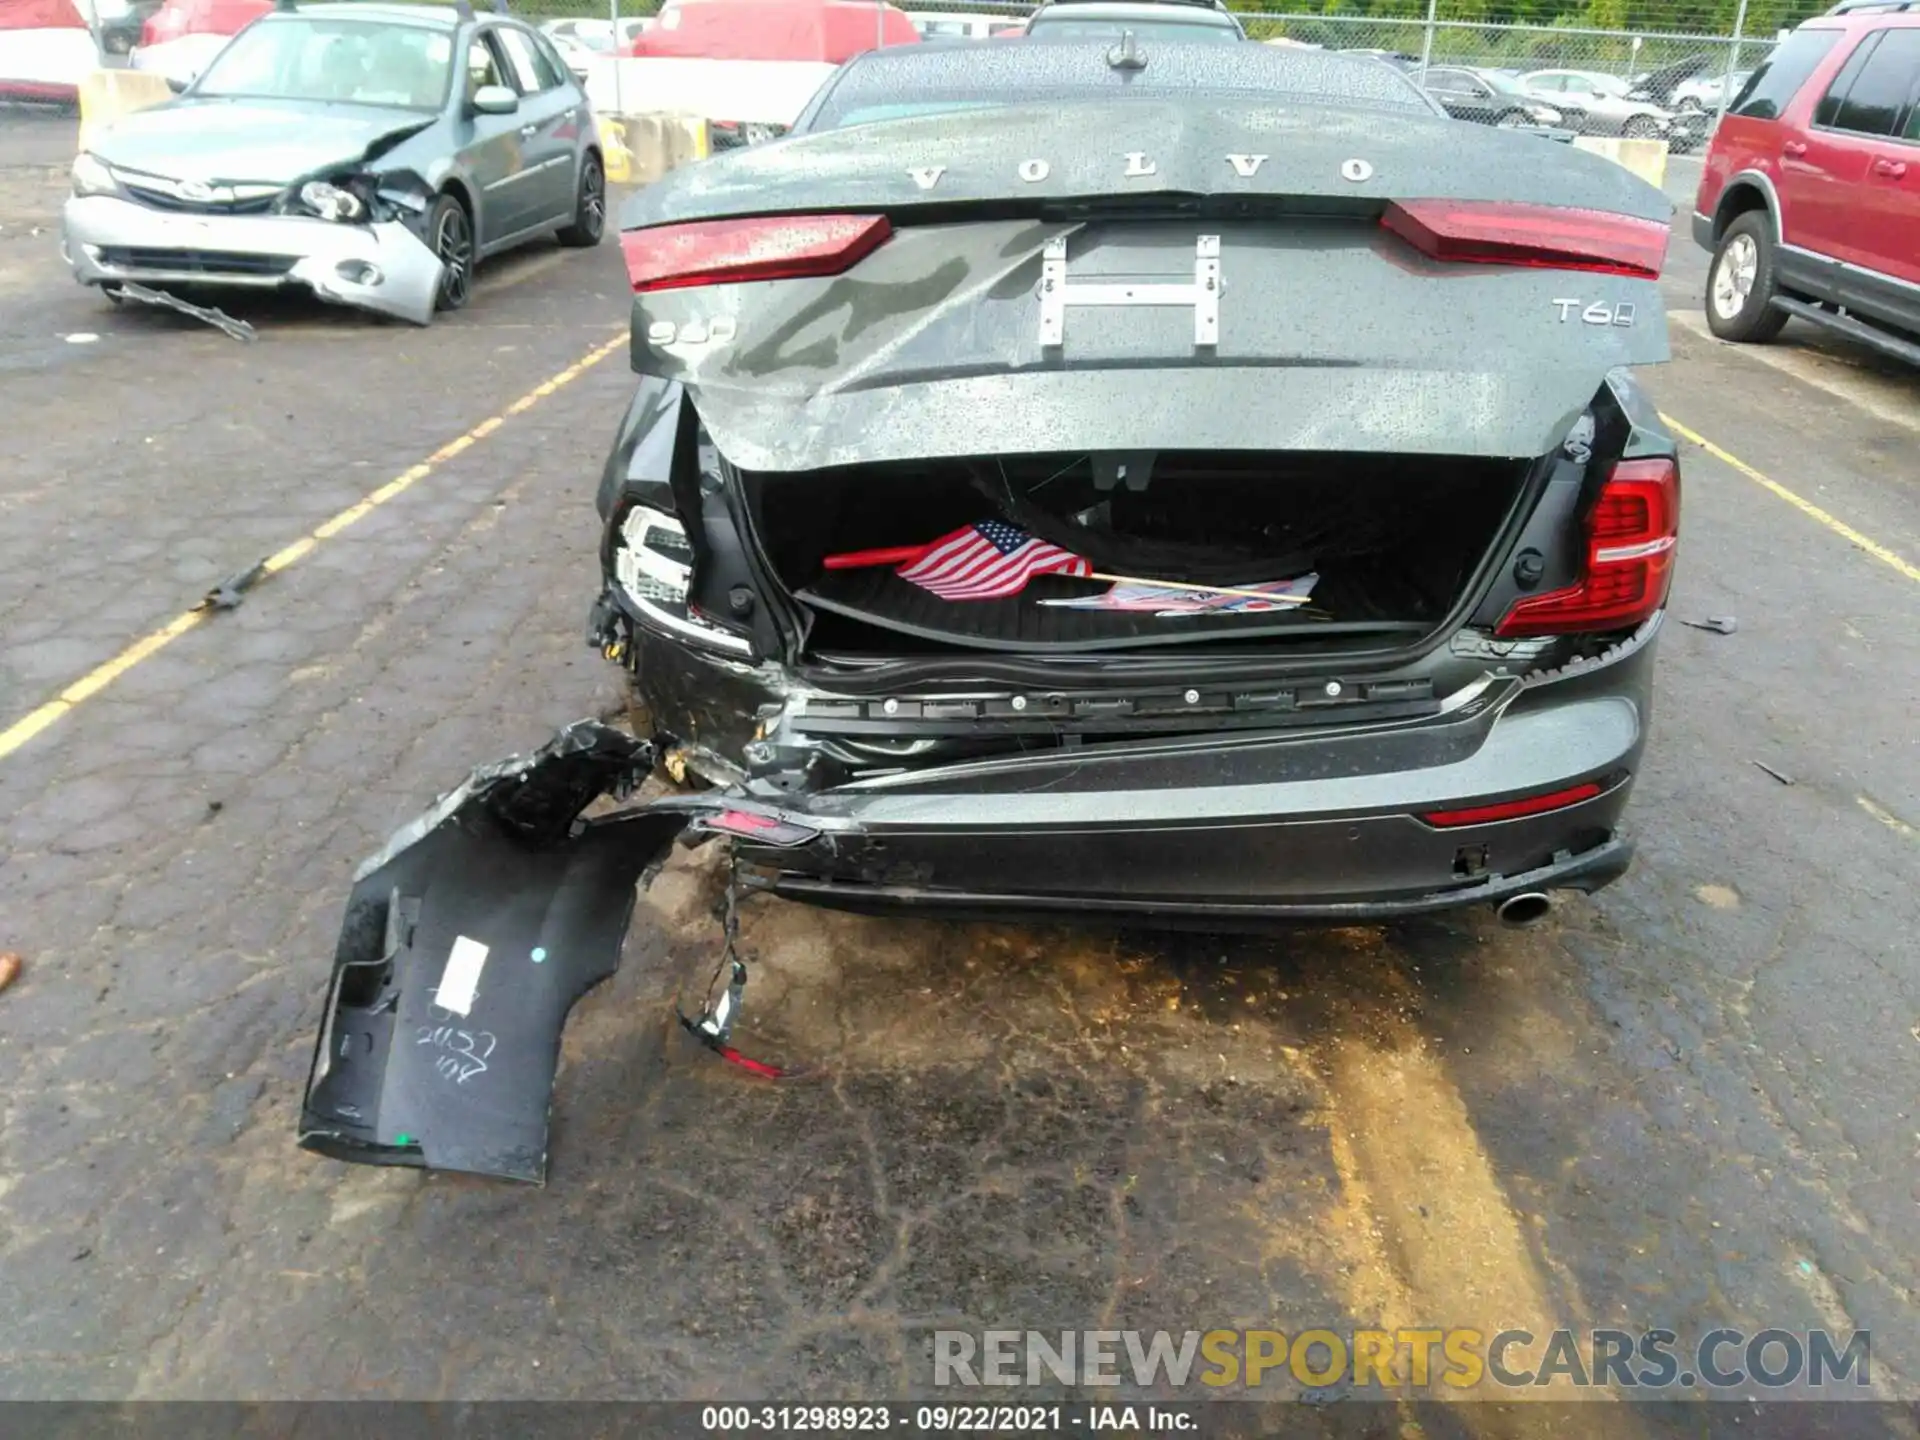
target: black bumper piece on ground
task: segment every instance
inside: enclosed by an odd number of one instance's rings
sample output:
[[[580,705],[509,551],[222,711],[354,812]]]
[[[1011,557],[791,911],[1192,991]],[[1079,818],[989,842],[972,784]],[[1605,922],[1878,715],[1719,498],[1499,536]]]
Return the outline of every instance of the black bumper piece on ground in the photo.
[[[616,970],[642,870],[666,853],[689,819],[685,810],[637,808],[597,821],[577,821],[590,801],[642,779],[652,769],[652,748],[594,722],[580,722],[533,755],[484,768],[399,834],[362,868],[349,900],[301,1118],[300,1144],[338,1159],[482,1173],[537,1182],[544,1179],[550,1099],[565,1019],[575,1001]]]

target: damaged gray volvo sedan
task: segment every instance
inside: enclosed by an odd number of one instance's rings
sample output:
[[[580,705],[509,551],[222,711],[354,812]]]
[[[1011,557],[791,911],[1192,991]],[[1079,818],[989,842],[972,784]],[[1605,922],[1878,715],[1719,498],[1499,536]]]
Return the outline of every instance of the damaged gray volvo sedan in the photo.
[[[1620,822],[1647,735],[1653,661],[1679,533],[1676,449],[1627,369],[1668,357],[1658,277],[1672,208],[1659,192],[1601,158],[1446,118],[1398,74],[1368,61],[1260,47],[1141,47],[1123,42],[886,51],[843,68],[788,139],[680,171],[637,197],[622,238],[635,293],[631,359],[641,380],[600,483],[605,583],[590,636],[630,676],[637,736],[583,721],[539,753],[484,768],[365,865],[352,895],[303,1121],[304,1144],[346,1158],[540,1178],[560,1028],[572,1000],[615,968],[639,878],[678,838],[726,837],[746,886],[822,905],[949,915],[1077,913],[1212,927],[1379,920],[1477,904],[1537,920],[1555,889],[1597,890],[1629,864]],[[746,972],[734,959],[727,991],[688,1027],[723,1054]],[[662,768],[684,793],[581,814]]]
[[[76,160],[63,220],[63,250],[79,282],[144,299],[157,287],[305,288],[322,299],[421,324],[467,303],[478,262],[530,239],[556,233],[564,245],[595,246],[605,229],[605,178],[592,112],[579,84],[544,36],[503,16],[478,17],[464,0],[457,7],[364,3],[296,5],[287,1],[240,32],[176,100],[115,121]]]

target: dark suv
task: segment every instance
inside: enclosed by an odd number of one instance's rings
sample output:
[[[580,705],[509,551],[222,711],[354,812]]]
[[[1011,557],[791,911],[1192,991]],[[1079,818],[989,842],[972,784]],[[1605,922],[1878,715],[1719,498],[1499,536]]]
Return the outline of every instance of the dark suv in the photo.
[[[1791,314],[1803,317],[1908,361],[1920,364],[1920,0],[1848,0],[1827,15],[1802,25],[1755,71],[1730,107],[1707,155],[1693,219],[1694,238],[1714,253],[1705,299],[1708,324],[1720,339],[1751,342],[1773,339]]]
[[[1207,41],[1246,41],[1247,35],[1222,0],[1045,0],[1026,23],[1025,34],[1053,39],[1117,36],[1124,30],[1133,32],[1140,40]]]

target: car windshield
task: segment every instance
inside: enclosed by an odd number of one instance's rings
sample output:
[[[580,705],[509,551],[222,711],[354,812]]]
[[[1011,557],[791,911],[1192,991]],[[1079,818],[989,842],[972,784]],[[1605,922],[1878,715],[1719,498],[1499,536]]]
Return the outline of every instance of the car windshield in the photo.
[[[196,95],[332,102],[436,111],[445,101],[451,76],[452,38],[446,29],[341,18],[276,17],[251,25],[216,57],[193,88]]]
[[[1518,80],[1512,76],[1483,71],[1475,73],[1475,78],[1497,92],[1502,94],[1519,96],[1525,93]]]
[[[1089,17],[1058,19],[1046,18],[1029,27],[1029,33],[1042,34],[1048,37],[1118,37],[1122,31],[1132,31],[1137,38],[1201,42],[1216,41],[1239,42],[1240,34],[1232,26],[1174,19],[1136,18],[1130,16],[1125,19]]]

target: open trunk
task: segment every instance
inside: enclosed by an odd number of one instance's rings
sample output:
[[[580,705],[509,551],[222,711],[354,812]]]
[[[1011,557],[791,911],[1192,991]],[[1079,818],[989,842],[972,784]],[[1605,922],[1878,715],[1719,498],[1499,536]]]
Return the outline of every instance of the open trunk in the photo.
[[[922,654],[957,647],[1040,654],[1088,652],[1195,642],[1311,643],[1346,636],[1411,641],[1434,630],[1456,607],[1513,528],[1532,467],[1525,460],[1299,452],[1172,451],[1157,454],[1061,453],[888,463],[742,477],[761,545],[772,570],[811,619],[807,649],[817,657]],[[823,563],[831,555],[922,545],[981,520],[1001,520],[1086,559],[1097,574],[1198,586],[1256,587],[1313,576],[1308,603],[1275,609],[1188,613],[1068,608],[1058,601],[1103,595],[1111,580],[1041,573],[1013,595],[951,600],[900,576],[898,562],[838,570]]]

